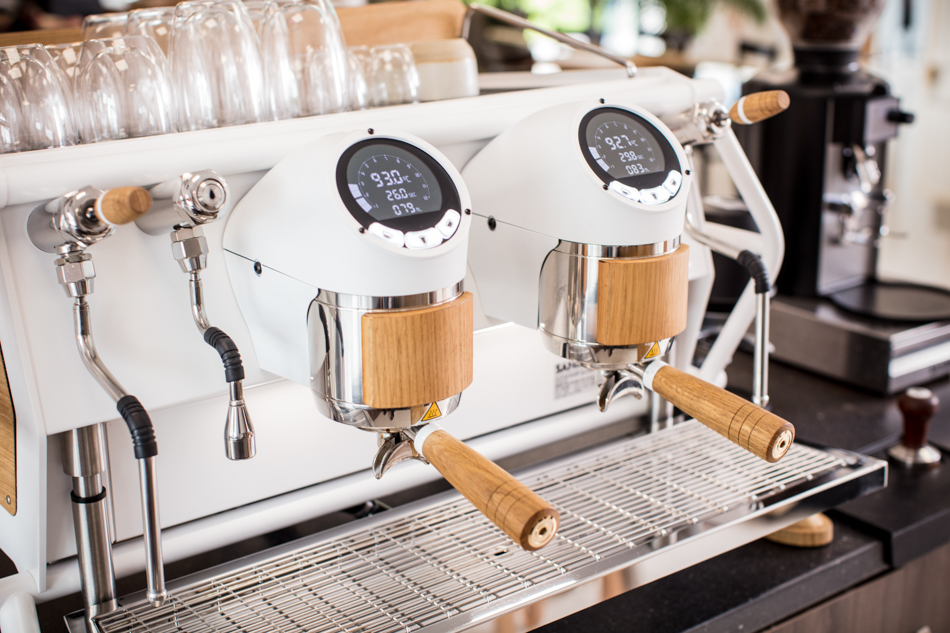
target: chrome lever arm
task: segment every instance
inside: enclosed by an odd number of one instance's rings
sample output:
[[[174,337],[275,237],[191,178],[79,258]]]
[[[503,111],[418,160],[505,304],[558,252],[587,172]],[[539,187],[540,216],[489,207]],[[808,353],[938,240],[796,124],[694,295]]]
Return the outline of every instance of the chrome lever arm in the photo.
[[[509,12],[473,2],[469,7],[469,13],[466,17],[466,22],[463,28],[463,33],[467,33],[469,20],[472,12],[477,12],[514,26],[535,31],[577,50],[590,52],[614,62],[625,68],[628,78],[634,78],[637,73],[637,67],[631,60],[608,52],[601,47],[577,40],[563,34],[549,30],[534,23]]]

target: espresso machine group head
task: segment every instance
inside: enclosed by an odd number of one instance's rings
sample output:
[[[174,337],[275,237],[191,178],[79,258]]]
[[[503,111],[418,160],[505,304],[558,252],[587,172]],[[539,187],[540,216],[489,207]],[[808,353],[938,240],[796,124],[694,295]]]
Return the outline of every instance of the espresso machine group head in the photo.
[[[224,234],[230,274],[262,368],[310,387],[320,413],[334,421],[378,434],[378,450],[372,466],[378,478],[396,463],[412,458],[433,464],[446,478],[513,539],[527,549],[537,549],[553,539],[559,519],[557,511],[495,465],[435,425],[454,411],[473,378],[473,300],[463,289],[472,206],[462,179],[450,162],[434,147],[413,136],[371,129],[365,132],[336,134],[283,159],[248,192],[234,210]]]
[[[603,374],[598,402],[603,411],[620,394],[642,395],[643,386],[654,391],[704,423],[765,460],[776,461],[786,453],[795,435],[792,425],[759,407],[663,362],[675,336],[687,327],[689,247],[681,242],[692,175],[682,146],[665,124],[641,107],[600,102],[557,105],[528,117],[495,138],[466,167],[463,172],[479,214],[473,225],[470,263],[487,316],[539,329],[548,350]]]

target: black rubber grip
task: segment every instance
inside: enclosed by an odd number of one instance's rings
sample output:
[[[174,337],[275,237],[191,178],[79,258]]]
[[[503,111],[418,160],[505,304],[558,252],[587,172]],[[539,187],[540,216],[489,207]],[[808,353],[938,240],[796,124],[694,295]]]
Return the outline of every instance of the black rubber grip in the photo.
[[[755,283],[755,293],[760,294],[769,292],[771,288],[767,270],[760,256],[747,250],[743,250],[738,256],[736,261],[746,269]]]
[[[118,401],[117,408],[128,427],[132,437],[135,457],[141,459],[157,456],[157,444],[152,423],[147,412],[135,396],[126,396]]]
[[[221,357],[224,366],[226,379],[228,383],[244,379],[245,375],[243,366],[238,348],[231,338],[219,328],[212,327],[205,331],[204,336],[205,342],[217,350]]]

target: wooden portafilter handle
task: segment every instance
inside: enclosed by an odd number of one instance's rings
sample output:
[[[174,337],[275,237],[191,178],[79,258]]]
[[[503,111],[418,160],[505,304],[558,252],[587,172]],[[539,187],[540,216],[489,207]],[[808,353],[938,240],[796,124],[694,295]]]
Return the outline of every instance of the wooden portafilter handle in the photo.
[[[435,424],[430,423],[417,432],[414,441],[415,447],[445,478],[454,487],[490,520],[525,550],[532,551],[540,549],[553,539],[559,526],[560,518],[558,511],[506,471]]]
[[[143,215],[151,208],[152,198],[148,191],[139,187],[119,187],[107,191],[100,195],[96,202],[96,212],[103,221],[113,225],[119,225],[131,223]]]
[[[774,90],[755,93],[741,97],[732,107],[729,114],[732,121],[737,124],[749,125],[764,120],[782,112],[790,106],[790,97],[784,90]]]
[[[738,396],[660,361],[652,361],[643,372],[644,386],[658,394],[692,417],[758,457],[769,462],[775,462],[782,458],[792,445],[795,434],[793,425],[780,417]]]

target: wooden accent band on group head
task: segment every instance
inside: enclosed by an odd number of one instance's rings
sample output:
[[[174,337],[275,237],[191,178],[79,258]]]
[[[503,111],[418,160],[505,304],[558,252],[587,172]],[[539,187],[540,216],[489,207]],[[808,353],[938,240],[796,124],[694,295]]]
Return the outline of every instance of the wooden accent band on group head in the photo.
[[[17,493],[16,434],[15,413],[3,356],[0,350],[0,504],[10,515],[15,515],[17,510]]]
[[[601,345],[624,346],[636,345],[669,338],[683,331],[687,323],[688,273],[688,246],[683,244],[675,252],[656,257],[633,259],[612,258],[599,260],[596,341]]]
[[[790,97],[784,90],[774,90],[755,93],[741,97],[732,107],[730,111],[730,118],[735,124],[749,125],[764,120],[782,112],[790,106]]]
[[[147,212],[151,208],[152,198],[148,191],[139,187],[121,187],[107,190],[101,197],[97,204],[97,209],[102,219],[111,224],[116,225],[128,224],[136,220]]]
[[[776,462],[785,455],[793,443],[795,434],[793,425],[780,417],[738,396],[698,378],[659,361],[654,361],[644,373],[644,382],[646,386],[698,421],[719,433],[734,443],[768,462]]]
[[[392,311],[369,312],[362,317],[363,402],[371,407],[383,409],[409,407],[432,403],[461,393],[473,381],[473,302],[471,293],[465,292],[454,300],[438,305],[424,308]]]
[[[499,466],[442,429],[438,429],[426,434],[420,443],[417,436],[416,448],[452,485],[491,521],[524,549],[530,551],[538,550],[554,538],[560,523],[560,515],[555,508]]]

